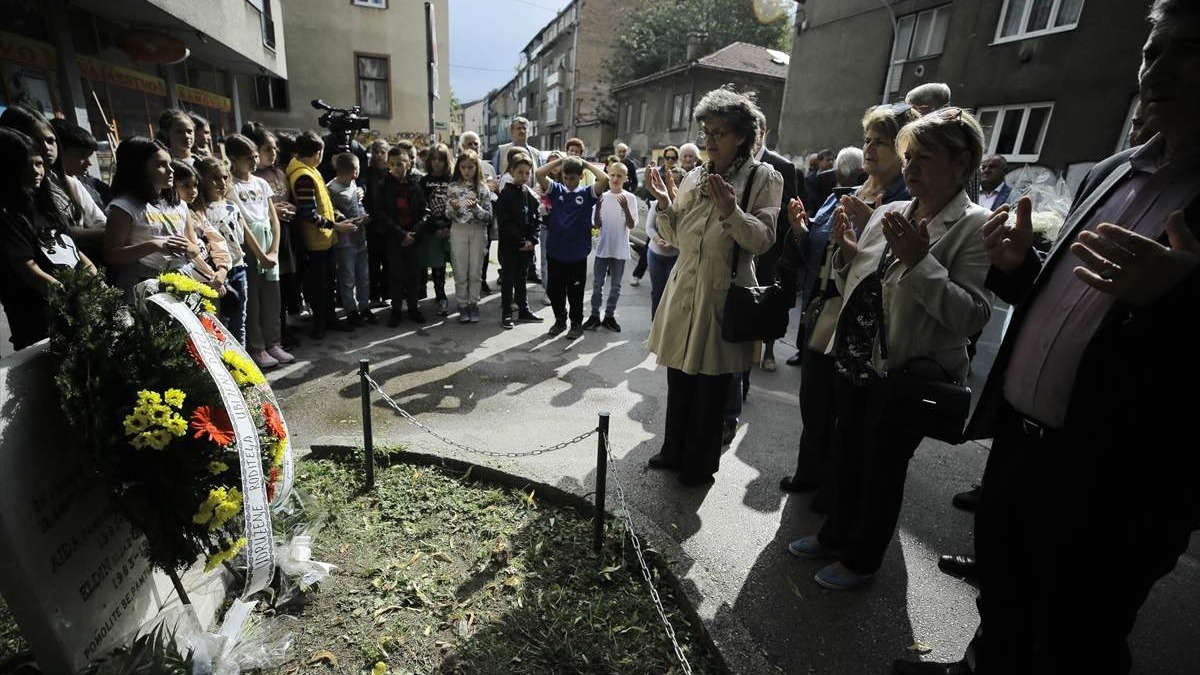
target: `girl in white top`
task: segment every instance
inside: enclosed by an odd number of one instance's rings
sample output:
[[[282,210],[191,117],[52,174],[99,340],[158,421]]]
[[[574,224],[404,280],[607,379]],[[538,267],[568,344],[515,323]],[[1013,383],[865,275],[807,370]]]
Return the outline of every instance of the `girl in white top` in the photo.
[[[460,322],[478,322],[478,304],[480,297],[482,277],[482,266],[486,255],[488,231],[492,221],[491,192],[482,180],[481,167],[486,165],[474,150],[465,150],[458,156],[453,175],[454,181],[447,189],[447,213],[452,223],[450,233],[454,275],[456,300],[460,314]]]
[[[240,208],[227,197],[231,180],[230,174],[225,162],[214,157],[201,157],[196,160],[195,167],[200,179],[200,192],[197,205],[211,225],[219,231],[225,239],[230,253],[230,271],[226,280],[227,293],[222,299],[220,310],[221,318],[227,329],[245,346],[247,313],[248,285],[244,246],[245,238],[245,225]]]
[[[188,208],[185,204],[170,205],[167,200],[173,195],[173,175],[170,155],[159,143],[144,137],[132,137],[118,145],[116,156],[117,166],[113,184],[114,199],[107,211],[108,225],[103,239],[104,259],[112,267],[117,284],[131,300],[133,286],[142,280],[155,277],[162,271],[185,270],[200,253],[189,223]]]
[[[163,111],[159,116],[156,140],[163,144],[173,159],[182,161],[190,165],[194,163],[193,149],[196,137],[194,123],[188,113],[181,110],[172,108]]]

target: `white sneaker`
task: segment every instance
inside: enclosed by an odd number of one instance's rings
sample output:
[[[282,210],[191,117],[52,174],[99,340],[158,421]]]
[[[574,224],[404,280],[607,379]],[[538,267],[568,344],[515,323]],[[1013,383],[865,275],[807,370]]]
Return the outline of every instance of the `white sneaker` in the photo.
[[[295,361],[295,357],[286,351],[279,345],[274,345],[267,350],[267,354],[280,363],[290,363]]]
[[[630,282],[630,286],[636,287],[640,285],[641,278],[637,277],[633,277]]]
[[[278,366],[280,362],[274,358],[266,351],[256,353],[252,357],[253,361],[261,368],[268,368]]]

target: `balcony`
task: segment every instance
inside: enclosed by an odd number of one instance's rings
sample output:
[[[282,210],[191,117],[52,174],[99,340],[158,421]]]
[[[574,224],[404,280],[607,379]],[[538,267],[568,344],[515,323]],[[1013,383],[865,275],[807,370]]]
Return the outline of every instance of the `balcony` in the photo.
[[[553,70],[549,75],[545,77],[545,85],[547,89],[559,85],[561,78],[559,70]]]

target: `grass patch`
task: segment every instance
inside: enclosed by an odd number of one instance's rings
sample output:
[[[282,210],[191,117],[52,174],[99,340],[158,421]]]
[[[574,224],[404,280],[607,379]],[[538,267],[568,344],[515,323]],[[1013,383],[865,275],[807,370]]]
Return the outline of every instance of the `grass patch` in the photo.
[[[484,674],[603,673],[681,673],[635,560],[616,535],[599,557],[591,552],[591,520],[574,509],[543,503],[536,494],[478,483],[469,476],[454,476],[436,467],[399,464],[377,468],[375,494],[362,494],[358,460],[306,459],[297,465],[298,487],[329,513],[328,524],[315,543],[314,558],[339,565],[339,570],[306,598],[304,607],[286,610],[302,619],[302,628],[293,645],[295,660],[276,672],[331,672],[330,662],[309,664],[323,649],[336,657],[335,672],[368,672],[378,661],[388,664],[388,673],[475,673]],[[656,578],[656,583],[694,673],[715,672],[716,661],[675,603],[669,586]]]

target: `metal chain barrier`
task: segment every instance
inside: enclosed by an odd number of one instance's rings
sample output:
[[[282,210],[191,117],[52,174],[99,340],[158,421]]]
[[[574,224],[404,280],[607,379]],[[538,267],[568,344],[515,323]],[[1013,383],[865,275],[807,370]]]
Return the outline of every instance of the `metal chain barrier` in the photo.
[[[668,617],[659,594],[655,586],[650,569],[643,554],[641,542],[635,530],[630,510],[627,505],[625,493],[615,469],[611,474],[620,504],[623,519],[641,569],[642,574],[647,583],[651,596],[667,635],[671,642],[677,658],[685,675],[692,675],[692,669],[677,639],[674,627]],[[604,436],[606,451],[610,461],[615,465],[616,461],[608,437]]]
[[[393,400],[369,374],[363,374],[366,380],[395,411],[409,422],[428,434],[448,445],[465,452],[486,456],[500,458],[517,458],[537,456],[560,450],[583,441],[597,433],[597,429],[592,429],[567,441],[552,446],[536,449],[531,451],[515,453],[505,453],[482,450],[456,442],[438,433],[418,420]]]

